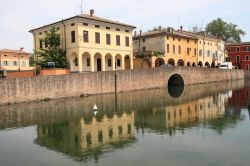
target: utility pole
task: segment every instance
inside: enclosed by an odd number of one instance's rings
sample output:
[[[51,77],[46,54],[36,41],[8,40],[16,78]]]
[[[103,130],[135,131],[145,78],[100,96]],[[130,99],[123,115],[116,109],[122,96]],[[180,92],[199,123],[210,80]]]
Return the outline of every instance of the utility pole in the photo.
[[[81,12],[82,15],[83,13],[83,0],[81,0],[81,2],[80,6],[77,6],[80,8]]]

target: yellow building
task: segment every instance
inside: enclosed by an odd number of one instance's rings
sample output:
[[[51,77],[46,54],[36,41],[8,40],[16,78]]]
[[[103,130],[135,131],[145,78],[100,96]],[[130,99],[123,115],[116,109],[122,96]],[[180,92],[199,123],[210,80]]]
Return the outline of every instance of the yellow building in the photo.
[[[133,37],[134,57],[135,55],[134,64],[134,68],[141,68],[158,67],[164,64],[169,64],[173,66],[197,66],[198,55],[197,51],[198,47],[197,43],[198,39],[192,36],[176,31],[172,28],[168,28],[167,30],[159,30],[142,33]]]
[[[225,55],[224,50],[225,42],[222,40],[218,38],[211,36],[207,35],[205,32],[195,33],[191,32],[183,31],[183,33],[194,37],[198,39],[198,65],[202,67],[215,67],[224,62],[225,60]]]
[[[70,69],[72,72],[101,71],[121,70],[128,69],[133,69],[133,53],[132,36],[132,32],[136,27],[129,25],[101,18],[94,16],[94,10],[91,10],[89,15],[87,14],[83,14],[79,15],[60,21],[38,28],[34,29],[30,31],[33,35],[34,41],[34,45],[35,51],[48,46],[41,40],[45,38],[45,32],[48,32],[52,27],[56,27],[61,37],[61,48],[65,50]]]
[[[0,51],[0,69],[2,68],[7,70],[8,71],[22,71],[33,70],[33,67],[30,67],[29,62],[29,55],[31,55],[22,48],[20,50],[2,49]]]

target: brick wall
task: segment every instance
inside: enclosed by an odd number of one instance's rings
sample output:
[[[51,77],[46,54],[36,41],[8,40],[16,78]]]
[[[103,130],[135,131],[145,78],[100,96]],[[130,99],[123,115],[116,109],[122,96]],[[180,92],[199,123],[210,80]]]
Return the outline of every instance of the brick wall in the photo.
[[[26,77],[33,77],[35,73],[34,73],[33,69],[32,71],[16,71],[10,72],[12,71],[7,72],[7,77],[10,78]]]
[[[84,95],[111,93],[115,92],[115,84],[116,82],[118,92],[122,92],[163,87],[167,86],[167,83],[170,77],[174,74],[180,74],[184,79],[186,85],[197,84],[212,82],[216,82],[237,79],[244,79],[244,71],[240,70],[223,70],[203,68],[174,67],[173,67],[163,68],[143,69],[119,71],[86,73],[55,76],[49,76],[26,78],[22,78],[4,79],[0,80],[0,85],[1,89],[0,94],[0,104],[17,103],[21,102],[41,100],[49,98],[52,99],[68,97],[78,97]],[[115,82],[115,76],[117,79]]]

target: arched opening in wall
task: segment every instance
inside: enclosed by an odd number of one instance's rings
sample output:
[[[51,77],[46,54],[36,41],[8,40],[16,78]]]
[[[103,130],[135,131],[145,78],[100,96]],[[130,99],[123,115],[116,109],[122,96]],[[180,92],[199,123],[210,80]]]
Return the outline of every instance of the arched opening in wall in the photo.
[[[179,59],[177,63],[177,66],[184,66],[184,61],[181,59]]]
[[[160,58],[157,58],[155,62],[155,67],[159,67],[165,64],[165,63],[164,59]]]
[[[106,53],[105,60],[105,67],[106,71],[112,71],[113,67],[112,69],[112,63],[113,65],[112,60],[113,62],[112,56],[109,52],[107,55]]]
[[[82,71],[86,72],[87,71],[91,71],[91,57],[90,53],[86,52],[82,54]]]
[[[182,76],[178,74],[175,74],[171,76],[168,81],[168,89],[169,95],[175,98],[179,97],[183,94],[184,88],[184,80]]]
[[[203,63],[200,61],[199,60],[198,67],[203,67]]]
[[[215,65],[215,62],[212,62],[211,67],[213,68],[217,67]]]
[[[142,68],[150,68],[150,61],[148,59],[144,59],[142,62]]]
[[[210,66],[209,62],[206,62],[205,65],[205,67],[209,68]]]
[[[191,63],[189,62],[187,62],[187,67],[191,67]]]
[[[70,57],[70,68],[71,72],[74,72],[79,71],[78,68],[78,63],[79,63],[77,54],[76,53],[72,53]]]
[[[123,59],[121,55],[119,54],[118,53],[115,57],[115,69],[118,70],[122,70],[122,59]]]
[[[126,55],[124,59],[125,61],[125,70],[131,69],[130,60],[130,56],[128,55]]]
[[[95,71],[102,71],[102,55],[100,53],[96,53],[94,56],[94,62],[95,66],[94,64],[95,68]]]
[[[196,63],[194,61],[192,64],[192,67],[196,67]]]
[[[174,59],[169,59],[168,62],[169,65],[174,66],[175,66],[175,62]]]

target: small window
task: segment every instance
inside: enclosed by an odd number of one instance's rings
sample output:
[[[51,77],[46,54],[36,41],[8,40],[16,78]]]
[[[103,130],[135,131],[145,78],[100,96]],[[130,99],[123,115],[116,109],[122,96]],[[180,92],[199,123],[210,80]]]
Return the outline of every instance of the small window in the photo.
[[[100,33],[99,32],[95,32],[95,42],[98,44],[100,44]]]
[[[45,41],[45,48],[48,48],[48,44],[46,40]]]
[[[74,62],[75,66],[78,66],[78,59],[79,58],[75,57]]]
[[[170,51],[170,48],[168,43],[167,45],[167,53],[171,52]]]
[[[249,64],[246,65],[246,70],[249,70]]]
[[[236,58],[236,62],[239,63],[240,61],[240,56],[237,56]]]
[[[173,54],[175,54],[175,45],[173,45]]]
[[[4,61],[4,66],[8,66],[8,61]]]
[[[13,61],[13,66],[17,66],[17,61]]]
[[[118,28],[116,28],[116,31],[120,31],[120,29]]]
[[[195,57],[197,54],[197,49],[195,47],[194,52]]]
[[[88,26],[88,23],[83,23],[83,26]]]
[[[119,125],[118,130],[119,136],[121,136],[123,131],[121,130],[123,130],[121,125],[120,127]]]
[[[7,57],[9,55],[4,55],[4,57]]]
[[[113,137],[113,129],[111,127],[109,130],[109,138],[112,139]]]
[[[229,51],[227,52],[231,52],[231,48],[226,49]]]
[[[190,55],[190,50],[191,49],[187,48],[187,55]]]
[[[106,27],[107,31],[108,30],[112,29],[110,27]]]
[[[131,124],[128,124],[128,133],[130,136],[131,132]]]
[[[39,46],[41,50],[43,47],[43,43],[42,39],[39,39]]]
[[[178,38],[179,43],[181,40],[181,38]]]
[[[74,43],[75,43],[75,31],[71,31],[71,42]]]
[[[99,25],[95,25],[95,28],[100,28],[100,26]]]
[[[83,31],[83,40],[85,43],[89,42],[89,38],[88,31]]]
[[[125,37],[125,42],[127,47],[129,47],[129,37]]]
[[[89,132],[86,136],[86,141],[87,145],[91,145],[92,144],[92,140],[91,135]]]
[[[111,35],[110,34],[106,34],[106,44],[109,45],[111,44]]]
[[[129,33],[130,31],[129,30],[125,30],[125,32]]]
[[[57,27],[57,30],[60,30],[60,27]]]
[[[120,36],[118,35],[116,35],[116,45],[119,46],[120,46]]]
[[[141,40],[144,42],[147,40],[144,38]]]
[[[178,53],[181,54],[181,46],[179,45],[178,49]]]
[[[40,32],[39,35],[42,35],[42,32]]]
[[[249,59],[249,55],[246,55],[246,61],[250,60]]]
[[[238,51],[236,52],[240,52],[240,48],[235,49]]]
[[[103,132],[100,130],[98,133],[98,142],[101,143],[103,142]]]
[[[191,40],[187,39],[187,43],[191,42],[189,41]]]
[[[90,58],[87,58],[87,67],[90,67]]]
[[[75,23],[72,23],[71,26],[75,26]]]
[[[146,51],[146,47],[142,47],[142,51],[145,52]]]

